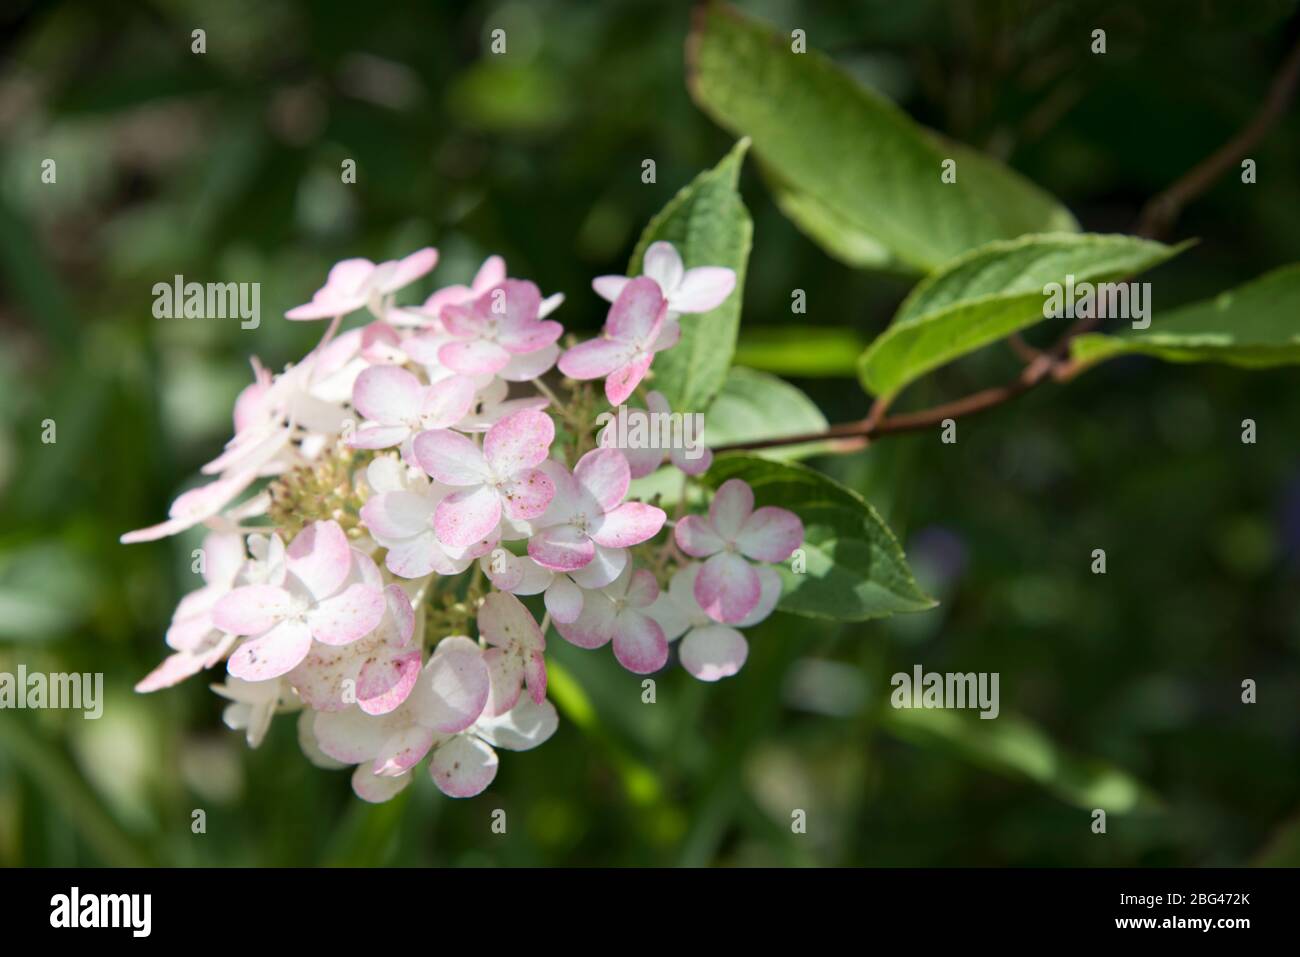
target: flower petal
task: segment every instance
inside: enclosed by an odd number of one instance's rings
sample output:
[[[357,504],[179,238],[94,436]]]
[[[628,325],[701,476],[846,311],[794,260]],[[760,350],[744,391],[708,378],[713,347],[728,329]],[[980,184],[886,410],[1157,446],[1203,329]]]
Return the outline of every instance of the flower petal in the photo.
[[[236,648],[227,665],[229,673],[240,679],[255,682],[277,678],[292,670],[307,656],[312,644],[312,635],[306,624],[297,620],[285,620],[261,636],[245,641]]]
[[[416,461],[425,472],[446,485],[459,486],[477,486],[491,477],[484,455],[470,438],[445,429],[420,432],[413,440],[413,454]]]
[[[481,720],[476,727],[475,732],[493,746],[515,751],[529,750],[538,746],[550,738],[558,727],[558,717],[554,705],[547,701],[537,701],[527,698],[521,698],[514,708],[502,715]]]
[[[688,515],[678,520],[674,528],[674,536],[677,544],[684,552],[694,557],[704,558],[719,552],[726,548],[726,543],[715,531],[710,523],[700,516]]]
[[[657,507],[640,502],[626,502],[611,511],[607,512],[593,529],[592,538],[597,544],[612,548],[627,548],[653,538],[661,529],[667,517],[665,512]]]
[[[334,594],[347,578],[352,566],[352,551],[346,536],[339,524],[331,520],[314,522],[299,532],[287,549],[288,569],[318,601]]]
[[[437,507],[435,514],[435,531],[440,542],[451,548],[467,548],[493,535],[501,519],[501,498],[495,489],[484,485],[456,492],[442,500]]]
[[[611,405],[622,405],[635,390],[652,364],[653,356],[648,353],[637,353],[627,363],[612,371],[605,380],[605,394]]]
[[[629,281],[613,304],[606,318],[605,333],[611,339],[631,343],[648,345],[656,335],[667,310],[667,302],[658,282],[646,275]]]
[[[614,603],[600,591],[584,592],[582,610],[576,620],[568,623],[556,620],[555,625],[557,632],[569,642],[581,648],[594,649],[602,646],[613,638],[616,614]]]
[[[804,529],[801,520],[792,512],[784,508],[765,506],[754,511],[745,521],[735,540],[739,550],[742,554],[754,560],[774,563],[786,560],[803,543]]]
[[[477,621],[480,635],[490,644],[501,647],[510,647],[516,644],[527,649],[541,650],[545,648],[545,639],[538,624],[523,603],[515,596],[502,592],[493,592],[488,594],[478,612]]]
[[[754,609],[734,624],[739,628],[747,628],[756,625],[771,615],[775,609],[783,592],[783,581],[776,569],[769,566],[762,566],[755,569],[760,581],[760,598]]]
[[[258,635],[270,629],[280,620],[289,614],[292,607],[292,598],[285,589],[269,585],[256,584],[237,588],[221,598],[214,607],[211,620],[218,629],[238,635]]]
[[[647,674],[658,670],[666,664],[668,657],[668,643],[664,633],[658,622],[645,613],[631,609],[624,609],[618,616],[614,626],[613,643],[615,657],[624,668],[637,674]]]
[[[357,410],[368,419],[387,425],[401,424],[414,419],[420,406],[422,387],[416,376],[404,369],[389,365],[370,366],[359,374],[353,386],[352,401]]]
[[[441,641],[422,673],[415,704],[421,723],[441,733],[456,733],[470,726],[484,710],[490,691],[490,679],[488,667],[477,644],[465,637],[450,637]]]
[[[436,786],[449,797],[464,798],[475,796],[485,790],[494,780],[498,765],[497,755],[488,744],[474,736],[461,734],[452,738],[435,750],[429,764],[429,773]]]
[[[669,296],[669,310],[680,313],[704,313],[720,306],[730,295],[736,285],[736,274],[732,269],[721,267],[696,267],[685,272],[679,284]]]
[[[584,602],[583,591],[566,576],[558,574],[544,593],[544,603],[554,622],[571,623],[577,620],[581,613]]]
[[[573,474],[579,485],[585,489],[606,512],[616,508],[623,500],[627,493],[631,477],[629,463],[622,452],[613,448],[597,448],[583,455],[574,468]]]
[[[497,476],[503,478],[527,468],[534,468],[546,459],[555,434],[554,424],[550,416],[536,409],[525,408],[510,414],[491,427],[484,438],[483,454],[487,462]]]
[[[379,776],[374,773],[369,763],[356,766],[351,779],[352,790],[359,798],[370,803],[383,803],[393,798],[410,784],[412,777],[410,773],[394,776]]]
[[[415,686],[421,672],[422,658],[420,650],[416,649],[407,652],[391,653],[386,657],[378,656],[368,660],[363,664],[357,679],[356,689],[357,705],[367,714],[380,715],[392,712],[408,698]]]
[[[709,510],[710,521],[716,533],[726,542],[735,542],[746,521],[753,514],[754,498],[752,488],[741,479],[730,479],[722,484],[715,494]]]
[[[665,241],[658,241],[651,244],[646,250],[643,257],[643,273],[657,282],[665,296],[671,295],[681,283],[685,272],[682,259],[673,244]]]
[[[438,349],[438,358],[442,364],[453,371],[465,375],[475,375],[494,374],[504,368],[510,361],[511,353],[496,343],[478,339],[472,339],[446,343]]]
[[[328,645],[346,645],[358,640],[371,632],[378,626],[384,615],[386,604],[383,592],[373,585],[357,583],[350,586],[340,594],[317,604],[307,615],[307,620],[312,636],[317,640]]]
[[[592,560],[595,552],[595,544],[586,534],[570,525],[557,525],[542,529],[531,537],[528,544],[528,553],[538,564],[553,571],[568,572],[582,568]]]
[[[617,300],[626,285],[631,281],[629,277],[616,275],[606,275],[594,278],[591,287],[600,297],[611,303]]]
[[[744,664],[748,653],[747,642],[740,632],[723,624],[693,629],[683,641],[679,652],[682,665],[690,674],[703,681],[714,681],[736,674]]]
[[[721,552],[708,559],[700,570],[695,584],[694,595],[703,611],[716,621],[727,623],[740,622],[755,609],[761,597],[761,582],[754,568],[744,559],[732,552]]]
[[[558,369],[565,375],[573,379],[586,380],[604,377],[629,362],[637,352],[632,344],[599,337],[578,344],[564,352],[558,360]]]

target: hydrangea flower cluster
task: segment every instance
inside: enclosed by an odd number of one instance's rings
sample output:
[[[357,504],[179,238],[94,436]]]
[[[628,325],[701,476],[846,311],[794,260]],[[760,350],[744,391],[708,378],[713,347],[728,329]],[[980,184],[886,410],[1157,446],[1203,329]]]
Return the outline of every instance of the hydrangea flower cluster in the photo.
[[[736,276],[724,267],[685,268],[672,245],[657,242],[646,252],[644,277],[598,277],[593,288],[611,303],[601,336],[561,349],[562,325],[549,318],[564,297],[544,298],[534,282],[509,277],[501,257],[488,258],[470,286],[443,287],[418,306],[397,306],[394,294],[434,270],[438,252],[428,247],[391,263],[352,259],[337,263],[310,302],[287,311],[290,321],[330,320],[321,341],[303,360],[274,375],[254,359],[253,380],[234,404],[234,438],[202,471],[214,479],[178,497],[164,523],[123,535],[123,542],[150,541],[204,525],[202,587],[183,597],[166,634],[170,655],[136,686],[141,693],[161,689],[224,662],[228,675],[214,690],[229,701],[223,720],[257,747],[277,713],[299,711],[299,739],[307,758],[324,767],[354,766],[352,788],[365,801],[385,801],[406,787],[422,762],[440,791],[457,798],[478,795],[493,781],[500,749],[525,750],[545,742],[558,728],[556,708],[547,700],[546,634],[550,626],[575,646],[594,649],[610,643],[619,665],[641,675],[666,666],[672,641],[681,638],[679,658],[689,673],[706,682],[736,674],[748,654],[742,631],[772,613],[782,580],[772,566],[789,558],[804,538],[800,519],[782,508],[755,508],[750,486],[734,478],[720,486],[706,516],[685,515],[673,523],[657,504],[628,498],[631,480],[663,465],[663,450],[622,450],[597,439],[595,379],[604,379],[604,397],[617,406],[639,391],[643,408],[666,413],[666,399],[641,387],[657,354],[678,342],[681,314],[708,312],[731,296]],[[670,465],[699,474],[712,459],[673,456]],[[366,323],[341,332],[343,318],[364,309]],[[521,599],[537,595],[541,622]],[[564,384],[542,381],[557,363]]]

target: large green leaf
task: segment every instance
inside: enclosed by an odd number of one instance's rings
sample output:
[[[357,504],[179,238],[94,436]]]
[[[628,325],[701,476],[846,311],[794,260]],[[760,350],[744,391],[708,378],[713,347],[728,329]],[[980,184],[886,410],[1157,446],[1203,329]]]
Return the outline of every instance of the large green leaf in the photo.
[[[1278,269],[1209,300],[1194,303],[1154,317],[1150,329],[1117,335],[1095,334],[1078,337],[1072,344],[1073,356],[1082,363],[1091,364],[1125,353],[1142,353],[1177,362],[1217,361],[1245,367],[1261,367],[1300,363],[1300,263]]]
[[[739,325],[746,267],[752,240],[752,221],[737,191],[739,173],[749,142],[742,139],[715,168],[702,173],[675,196],[645,228],[633,253],[629,275],[640,275],[645,250],[651,243],[662,240],[674,244],[688,269],[700,266],[724,266],[736,271],[736,289],[719,307],[707,313],[682,315],[680,341],[672,348],[656,355],[653,387],[664,394],[673,410],[683,412],[704,411],[722,386],[731,363]]]
[[[705,437],[707,445],[718,446],[824,431],[829,425],[815,403],[796,387],[773,375],[741,367],[732,367],[722,389],[710,407],[705,419]],[[818,451],[819,442],[774,448],[761,453],[764,457],[782,459],[801,458]]]
[[[1012,171],[966,147],[948,142],[918,125],[892,103],[865,88],[819,52],[793,53],[789,39],[727,7],[710,4],[698,13],[688,45],[688,84],[696,102],[723,127],[750,138],[784,212],[827,251],[852,265],[925,272],[977,245],[1026,233],[1072,230],[1078,227],[1068,211],[1047,194]],[[944,183],[941,178],[944,159],[956,161],[956,182]]]
[[[1045,288],[1050,283],[1065,284],[1071,275],[1074,283],[1120,280],[1163,262],[1182,249],[1124,235],[1058,233],[1027,236],[1014,240],[993,242],[959,257],[919,283],[902,303],[891,326],[870,345],[859,361],[861,383],[874,394],[890,397],[918,377],[950,361],[1043,320],[1047,316]]]
[[[790,509],[800,516],[805,528],[804,553],[806,569],[797,574],[788,563],[779,567],[785,585],[778,609],[812,618],[859,621],[898,613],[927,610],[937,604],[918,587],[895,536],[869,504],[853,491],[815,471],[793,463],[777,462],[749,454],[727,453],[719,456],[702,480],[715,489],[730,478],[741,478],[752,486],[757,506],[772,505]]]

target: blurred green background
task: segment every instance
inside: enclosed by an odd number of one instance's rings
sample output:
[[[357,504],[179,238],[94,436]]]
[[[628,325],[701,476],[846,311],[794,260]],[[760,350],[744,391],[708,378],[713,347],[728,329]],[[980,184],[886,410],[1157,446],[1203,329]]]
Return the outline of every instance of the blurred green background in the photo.
[[[274,0],[10,3],[0,15],[0,670],[103,671],[107,704],[99,722],[72,712],[0,712],[0,864],[1198,865],[1300,862],[1300,490],[1295,373],[1123,360],[960,424],[955,447],[930,434],[890,438],[856,456],[814,463],[863,492],[898,532],[938,610],[880,624],[830,626],[779,614],[751,633],[751,659],[738,677],[706,687],[677,668],[658,676],[657,704],[641,704],[640,678],[552,636],[551,652],[573,680],[557,682],[562,728],[542,749],[506,756],[488,794],[462,803],[439,796],[425,777],[391,804],[371,808],[351,796],[346,773],[316,770],[298,752],[293,717],[281,718],[257,752],[220,725],[221,702],[200,679],[144,698],[130,689],[164,654],[162,636],[178,597],[195,585],[188,558],[201,535],[123,548],[118,534],[154,522],[230,434],[230,409],[255,353],[274,369],[301,356],[321,331],[276,318],[319,286],[330,263],[347,256],[391,257],[430,242],[442,250],[438,283],[467,279],[486,253],[504,253],[512,273],[569,296],[557,318],[586,331],[604,318],[589,278],[623,269],[642,225],[731,142],[691,105],[682,79],[689,4],[662,2],[351,3]],[[807,39],[926,123],[997,155],[1067,202],[1087,231],[1128,231],[1143,204],[1248,121],[1298,30],[1294,3],[744,2],[741,7]],[[908,284],[839,266],[781,217],[751,164],[741,186],[756,223],[738,361],[789,376],[836,422],[863,415],[869,403],[850,373],[857,349],[885,326]],[[1195,300],[1300,258],[1300,122],[1294,109],[1256,151],[1259,184],[1243,188],[1232,174],[1184,213],[1173,236],[1202,242],[1156,274],[1156,309]],[[1000,671],[1002,718],[890,710],[889,675],[919,663],[934,671]],[[151,286],[178,273],[197,281],[260,281],[263,324],[153,319]],[[1008,349],[996,347],[946,369],[908,394],[914,408],[1011,377],[1019,365]],[[1091,833],[1091,807],[1111,809],[1105,836]],[[1107,56],[1087,52],[1093,28],[1108,29]],[[488,34],[506,29],[508,55],[488,55]],[[790,316],[793,288],[807,291],[808,316]],[[1092,549],[1107,549],[1108,574],[1090,574]],[[1239,702],[1243,678],[1259,682],[1258,704]],[[807,810],[807,834],[791,834],[791,808]],[[1258,444],[1241,444],[1241,419],[1258,422]],[[490,833],[493,809],[507,810],[508,835]],[[356,159],[357,184],[340,184],[340,163]],[[57,184],[41,183],[42,159],[57,160]],[[194,28],[207,31],[207,54],[189,52]],[[190,833],[194,808],[207,811],[207,834]],[[656,159],[657,183],[641,183],[642,159]],[[57,444],[40,443],[45,418],[57,420]],[[794,322],[833,331],[814,341]]]

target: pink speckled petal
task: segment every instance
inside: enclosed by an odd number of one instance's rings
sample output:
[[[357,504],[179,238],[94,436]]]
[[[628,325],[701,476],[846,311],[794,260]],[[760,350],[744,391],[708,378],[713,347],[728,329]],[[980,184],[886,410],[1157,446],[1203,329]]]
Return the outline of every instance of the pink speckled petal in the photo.
[[[502,714],[514,707],[521,694],[524,680],[523,660],[512,651],[497,647],[486,649],[483,657],[489,669],[490,681],[490,693],[484,712],[488,717]]]
[[[357,410],[368,419],[387,425],[399,424],[412,420],[417,413],[421,399],[422,387],[418,379],[411,373],[395,366],[384,365],[368,367],[357,376],[353,386],[352,401]]]
[[[535,467],[545,460],[555,434],[554,424],[549,415],[536,409],[526,408],[510,414],[499,421],[489,429],[484,439],[483,453],[489,465],[499,477],[506,477],[521,470]]]
[[[214,607],[212,615],[213,624],[223,631],[238,635],[257,635],[267,631],[288,614],[292,607],[292,597],[285,589],[269,585],[258,584],[236,588],[221,598]]]
[[[647,674],[658,670],[666,664],[668,656],[668,642],[660,625],[650,615],[631,609],[625,609],[617,618],[614,626],[613,643],[615,657],[624,668],[636,674]]]
[[[178,652],[167,657],[154,669],[134,686],[136,693],[148,693],[173,686],[204,669],[205,661],[202,656],[185,652]]]
[[[373,631],[379,625],[386,608],[383,591],[373,585],[357,583],[350,586],[340,594],[319,603],[306,617],[313,637],[324,644],[333,645],[346,645],[358,640]]]
[[[732,552],[721,552],[708,559],[699,572],[694,589],[695,599],[710,618],[723,623],[738,623],[754,610],[761,598],[761,582],[754,568],[744,559]]]
[[[347,578],[352,566],[352,551],[346,536],[339,524],[331,520],[314,522],[299,532],[287,549],[288,569],[308,590],[318,600],[334,595]]]
[[[424,390],[419,406],[420,422],[425,429],[442,429],[452,426],[466,416],[473,406],[477,389],[474,380],[466,376],[450,376],[431,385]]]
[[[497,755],[490,746],[478,738],[471,735],[457,735],[436,749],[429,763],[429,773],[436,786],[449,797],[466,798],[475,796],[483,792],[494,780],[498,765]]]
[[[443,499],[437,506],[434,526],[438,541],[450,548],[468,548],[494,535],[501,518],[501,498],[496,490],[487,486],[479,486],[475,488],[461,490]]]
[[[582,568],[592,560],[595,552],[595,544],[586,534],[570,525],[558,525],[542,529],[532,536],[528,544],[529,555],[540,565],[553,571],[568,572]]]
[[[626,456],[619,450],[611,448],[599,448],[586,453],[575,465],[573,475],[577,481],[606,512],[616,508],[623,500],[627,493],[631,477],[630,469]]]
[[[627,548],[653,538],[662,527],[666,519],[666,514],[662,509],[640,502],[626,502],[611,511],[606,513],[592,532],[592,538],[599,545],[612,548]]]
[[[478,612],[477,621],[480,635],[491,645],[507,648],[517,644],[524,648],[540,650],[545,648],[544,637],[537,622],[524,604],[515,596],[502,592],[492,592],[486,596]]]
[[[357,679],[356,691],[357,703],[361,710],[372,715],[382,715],[393,711],[407,699],[413,690],[421,672],[421,651],[415,650],[393,654],[387,657],[377,657],[367,660],[363,665]]]
[[[228,673],[247,681],[262,681],[280,677],[293,669],[307,656],[312,644],[312,635],[306,624],[296,620],[285,620],[260,637],[247,640],[237,647],[228,662]]]
[[[403,775],[423,759],[435,742],[435,735],[432,730],[416,725],[411,725],[400,729],[385,739],[381,745],[372,765],[372,770],[377,776],[390,777]]]
[[[457,433],[446,430],[424,431],[414,437],[412,449],[414,457],[420,468],[440,482],[454,486],[476,486],[489,479],[491,474],[483,454],[471,439]]]
[[[748,646],[744,637],[733,628],[722,625],[713,625],[693,629],[682,642],[680,656],[683,667],[697,679],[705,681],[716,681],[736,674],[744,664],[748,653]]]
[[[735,541],[740,552],[751,559],[766,562],[781,562],[790,557],[794,550],[802,544],[804,533],[802,522],[793,512],[779,507],[767,506],[756,510],[746,519]]]

